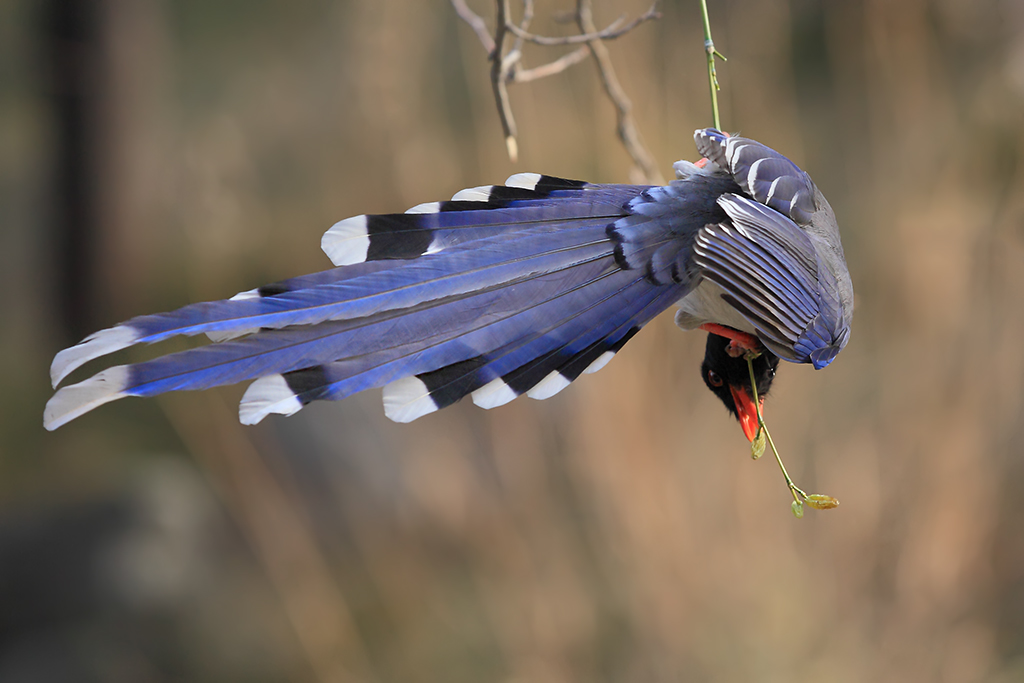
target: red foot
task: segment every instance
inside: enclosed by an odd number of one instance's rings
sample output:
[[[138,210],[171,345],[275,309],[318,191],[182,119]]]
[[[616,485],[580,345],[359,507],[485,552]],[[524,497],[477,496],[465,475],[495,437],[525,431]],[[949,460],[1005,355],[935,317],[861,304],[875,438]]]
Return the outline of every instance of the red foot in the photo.
[[[700,326],[700,329],[719,336],[727,338],[731,340],[726,350],[729,355],[736,358],[743,356],[748,352],[759,352],[761,347],[759,340],[753,335],[725,326],[713,323],[707,323]]]

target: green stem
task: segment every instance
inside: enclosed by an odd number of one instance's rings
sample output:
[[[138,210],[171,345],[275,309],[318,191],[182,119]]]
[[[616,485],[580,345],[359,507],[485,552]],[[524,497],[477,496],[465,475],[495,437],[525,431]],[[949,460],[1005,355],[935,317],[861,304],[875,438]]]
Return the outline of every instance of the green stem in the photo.
[[[725,57],[715,49],[711,34],[710,23],[707,7],[707,0],[701,0],[701,5],[705,42],[705,49],[707,56],[708,73],[712,110],[713,122],[716,129],[721,130],[717,93],[720,88],[717,78],[715,63],[716,56],[727,62]]]
[[[785,467],[764,420],[760,408],[760,403],[756,386],[756,382],[753,367],[753,359],[756,355],[751,353],[747,355],[748,369],[750,377],[754,404],[757,416],[759,430],[763,430],[777,462],[782,472],[793,497],[797,504],[802,504],[803,500],[807,499],[808,495],[793,482]]]

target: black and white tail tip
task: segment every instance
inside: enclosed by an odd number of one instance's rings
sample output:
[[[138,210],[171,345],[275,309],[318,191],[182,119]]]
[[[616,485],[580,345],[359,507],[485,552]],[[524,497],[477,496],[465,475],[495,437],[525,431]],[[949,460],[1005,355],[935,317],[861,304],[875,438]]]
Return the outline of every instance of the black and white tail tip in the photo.
[[[449,201],[422,203],[400,214],[360,215],[339,221],[322,236],[321,248],[336,266],[340,266],[387,259],[410,259],[438,252],[447,246],[446,241],[453,229],[459,229],[458,223],[449,219],[441,220],[437,214],[470,211],[484,211],[505,208],[513,202],[542,199],[559,190],[576,190],[585,187],[588,183],[532,173],[519,173],[509,177],[504,185],[488,185],[460,190]],[[462,229],[480,228],[478,220]]]

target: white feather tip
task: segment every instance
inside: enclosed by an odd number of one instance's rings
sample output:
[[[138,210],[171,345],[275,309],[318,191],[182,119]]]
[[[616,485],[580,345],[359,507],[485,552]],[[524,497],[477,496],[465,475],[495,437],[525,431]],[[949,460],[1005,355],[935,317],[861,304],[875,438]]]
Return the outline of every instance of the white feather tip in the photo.
[[[106,403],[122,398],[127,395],[123,391],[127,383],[129,370],[127,366],[116,366],[103,371],[88,379],[61,389],[48,401],[44,410],[44,426],[48,431],[52,431],[72,420]]]
[[[287,415],[291,415],[302,409],[303,405],[296,396],[294,392],[280,373],[259,378],[249,385],[241,400],[239,408],[239,418],[241,423],[247,425],[254,425],[271,413]]]
[[[139,332],[127,325],[117,325],[117,326],[96,332],[77,344],[56,354],[50,368],[52,385],[55,389],[65,377],[82,365],[94,359],[131,346],[139,339]]]

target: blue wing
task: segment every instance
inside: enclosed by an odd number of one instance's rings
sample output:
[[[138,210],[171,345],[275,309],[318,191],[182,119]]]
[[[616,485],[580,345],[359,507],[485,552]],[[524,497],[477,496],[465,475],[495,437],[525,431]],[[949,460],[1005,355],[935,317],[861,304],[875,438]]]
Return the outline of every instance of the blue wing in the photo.
[[[781,357],[794,362],[811,362],[817,370],[827,366],[848,341],[849,331],[837,294],[838,288],[835,276],[819,260],[811,237],[785,216],[762,205],[737,195],[724,195],[718,200],[730,218],[729,222],[705,226],[696,237],[695,260],[705,277],[719,285],[724,291],[723,297],[749,320],[766,346]]]
[[[714,128],[695,131],[695,142],[699,152],[731,175],[743,191],[758,202],[765,205],[786,216],[799,225],[804,226],[810,224],[812,215],[818,210],[817,199],[819,193],[808,175],[789,159],[759,142],[739,136],[727,136]]]

